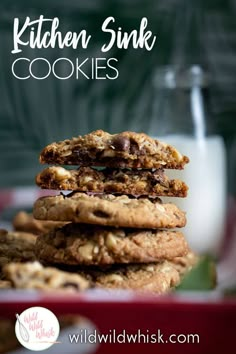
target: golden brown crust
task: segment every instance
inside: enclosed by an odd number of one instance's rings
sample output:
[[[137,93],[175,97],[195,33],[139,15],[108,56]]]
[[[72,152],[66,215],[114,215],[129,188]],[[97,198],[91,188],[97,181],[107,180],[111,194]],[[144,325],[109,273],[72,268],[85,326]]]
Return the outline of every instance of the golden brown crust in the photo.
[[[89,281],[86,278],[79,274],[65,272],[52,267],[44,267],[38,262],[30,262],[26,263],[10,263],[4,266],[3,271],[6,280],[8,280],[12,283],[14,288],[21,289],[36,289],[40,290],[49,291],[55,289],[62,291],[71,292],[75,292],[82,291],[90,287],[91,285]]]
[[[106,168],[102,170],[98,170],[88,167],[81,167],[76,170],[67,170],[60,166],[52,166],[45,169],[36,176],[36,183],[39,187],[47,189],[68,190],[89,192],[102,193],[113,193],[139,195],[160,196],[164,196],[187,197],[188,186],[183,182],[177,179],[170,180],[164,173],[163,170],[141,170],[119,169],[114,169]]]
[[[15,216],[12,222],[13,223],[13,227],[15,231],[19,231],[31,233],[37,235],[43,234],[50,231],[51,230],[58,227],[61,227],[66,224],[63,222],[48,221],[42,220],[36,220],[33,216],[33,215],[28,213],[24,211],[19,211]]]
[[[144,198],[135,199],[125,195],[120,196],[116,196],[109,194],[93,195],[89,195],[82,193],[73,193],[69,198],[62,195],[51,197],[42,197],[37,200],[34,205],[34,209],[33,213],[35,218],[42,220],[71,221],[75,222],[120,227],[153,228],[172,228],[185,226],[186,220],[184,212],[179,209],[175,204],[162,204],[159,198],[152,199]]]
[[[181,232],[174,231],[146,230],[142,231],[134,229],[120,229],[81,224],[68,224],[62,228],[52,231],[46,235],[38,236],[36,244],[36,252],[39,259],[44,262],[73,265],[100,265],[118,263],[147,263],[161,261],[167,259],[171,260],[176,257],[184,256],[188,250],[188,246]]]
[[[143,133],[137,133],[128,131],[112,135],[101,130],[98,130],[86,135],[50,144],[44,148],[40,155],[40,163],[91,166],[101,166],[127,168],[142,168],[146,169],[155,168],[163,168],[183,169],[185,164],[189,162],[188,157],[182,155],[173,147],[157,140],[155,140]]]
[[[169,261],[166,261],[162,263],[155,263],[136,265],[118,266],[105,272],[94,272],[92,275],[96,286],[109,289],[126,289],[135,290],[141,292],[149,292],[159,294],[164,294],[170,292],[172,288],[178,285],[180,281],[179,274]]]

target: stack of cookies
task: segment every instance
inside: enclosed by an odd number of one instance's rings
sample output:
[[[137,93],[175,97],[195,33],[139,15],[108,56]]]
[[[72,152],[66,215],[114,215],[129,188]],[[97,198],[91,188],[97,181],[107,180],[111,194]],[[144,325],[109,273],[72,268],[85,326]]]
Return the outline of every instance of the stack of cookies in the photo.
[[[183,169],[185,164],[189,161],[187,157],[180,154],[174,147],[153,139],[143,133],[125,132],[113,135],[99,130],[86,135],[51,144],[44,148],[40,156],[40,163],[54,165],[47,168],[37,175],[36,182],[41,188],[62,190],[61,195],[38,198],[34,206],[34,215],[35,219],[64,222],[65,225],[38,236],[36,243],[36,255],[43,264],[81,271],[90,276],[96,285],[101,287],[131,289],[161,293],[167,292],[181,281],[178,265],[184,257],[189,257],[189,247],[182,233],[175,229],[185,226],[186,220],[185,213],[174,204],[161,202],[160,196],[186,197],[188,188],[185,183],[179,180],[171,180],[164,174],[164,168],[173,169]],[[77,169],[66,169],[61,165],[74,165]]]

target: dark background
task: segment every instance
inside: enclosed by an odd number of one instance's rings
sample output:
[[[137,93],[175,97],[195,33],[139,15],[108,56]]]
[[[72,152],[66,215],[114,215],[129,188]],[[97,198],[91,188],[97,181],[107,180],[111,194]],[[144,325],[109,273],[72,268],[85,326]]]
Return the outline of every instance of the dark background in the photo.
[[[209,77],[206,99],[207,120],[212,132],[223,136],[227,147],[228,159],[228,189],[230,193],[234,192],[236,144],[236,101],[235,97],[236,81],[236,2],[232,0],[123,0],[101,1],[49,0],[0,0],[0,92],[1,96],[0,115],[0,188],[15,186],[34,185],[34,176],[42,168],[38,162],[38,156],[42,148],[50,142],[86,133],[95,129],[103,129],[112,133],[124,130],[143,131],[153,135],[159,135],[163,117],[153,117],[152,110],[154,100],[160,99],[161,93],[153,89],[153,79],[158,68],[167,65],[183,70],[187,69],[194,64],[200,64]],[[60,49],[34,50],[27,48],[19,55],[30,58],[44,57],[52,62],[59,57],[67,57],[73,61],[78,57],[81,61],[87,57],[117,57],[120,77],[116,80],[87,80],[83,78],[77,80],[73,77],[67,80],[59,80],[51,76],[43,81],[32,79],[21,81],[14,78],[11,72],[11,64],[18,56],[11,53],[13,46],[13,21],[15,16],[23,20],[29,15],[31,19],[38,18],[40,14],[52,18],[57,16],[60,20],[60,31],[65,32],[70,30],[79,32],[84,27],[92,36],[91,44],[87,50]],[[126,50],[113,49],[108,53],[100,53],[100,48],[105,38],[101,31],[101,25],[107,16],[114,16],[116,20],[115,28],[121,26],[126,32],[138,27],[142,16],[148,17],[149,27],[158,38],[152,51],[130,49]]]

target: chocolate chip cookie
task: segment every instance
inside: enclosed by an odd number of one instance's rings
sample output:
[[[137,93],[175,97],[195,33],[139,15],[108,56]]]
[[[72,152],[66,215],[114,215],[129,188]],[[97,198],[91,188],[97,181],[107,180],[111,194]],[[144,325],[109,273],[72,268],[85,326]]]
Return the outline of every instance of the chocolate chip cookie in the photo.
[[[91,283],[86,278],[79,274],[65,272],[52,267],[44,267],[38,262],[29,262],[27,263],[10,263],[4,266],[3,271],[6,280],[10,281],[13,287],[19,289],[36,289],[41,290],[48,291],[56,289],[61,291],[74,292],[82,291],[90,287]]]
[[[141,292],[149,292],[159,294],[164,294],[170,292],[174,287],[178,285],[180,281],[180,277],[178,271],[167,261],[161,263],[155,263],[136,265],[119,266],[115,266],[105,272],[96,272],[92,275],[96,286],[109,289],[126,289],[133,290]]]
[[[47,234],[38,237],[36,244],[36,254],[41,261],[60,264],[81,265],[98,265],[118,263],[149,263],[186,255],[188,248],[187,244],[182,233],[177,231],[155,230],[121,229],[107,227],[101,227],[95,225],[77,224],[72,223],[66,225],[62,228],[54,230]]]
[[[153,139],[145,134],[126,131],[121,133],[112,135],[101,130],[98,130],[86,135],[75,137],[71,139],[53,143],[45,147],[41,153],[40,158],[40,163],[70,165],[93,166],[102,166],[120,168],[141,168],[145,169],[158,168],[183,169],[185,164],[189,162],[188,157],[184,156],[173,147],[160,141]]]
[[[176,205],[170,203],[166,204],[162,204],[160,198],[134,198],[125,195],[117,196],[109,194],[100,194],[88,195],[84,193],[73,193],[69,197],[62,195],[50,197],[41,197],[35,202],[33,214],[36,219],[45,220],[69,221],[92,224],[120,227],[151,228],[172,228],[185,226],[186,220],[184,212],[179,209]]]
[[[115,169],[107,168],[100,170],[88,167],[81,167],[76,170],[68,170],[60,166],[52,166],[45,169],[36,176],[36,183],[39,187],[47,189],[66,190],[73,190],[89,192],[104,193],[113,193],[139,195],[162,196],[187,197],[188,186],[183,182],[177,179],[170,179],[165,175],[163,170],[143,170]]]
[[[43,234],[57,227],[61,227],[66,224],[64,222],[60,222],[41,220],[36,220],[33,216],[33,215],[28,213],[24,211],[19,211],[15,216],[12,222],[14,230],[16,231],[20,231],[37,235]]]

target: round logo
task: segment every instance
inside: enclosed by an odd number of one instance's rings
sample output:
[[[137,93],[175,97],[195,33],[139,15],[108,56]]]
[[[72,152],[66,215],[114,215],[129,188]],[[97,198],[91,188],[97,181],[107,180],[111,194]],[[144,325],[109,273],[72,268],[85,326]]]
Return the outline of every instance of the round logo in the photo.
[[[60,329],[59,323],[57,317],[49,310],[43,307],[32,307],[27,309],[20,314],[16,314],[15,332],[18,340],[24,347],[33,351],[41,351],[50,348],[54,344],[58,344],[57,340],[59,335]]]

